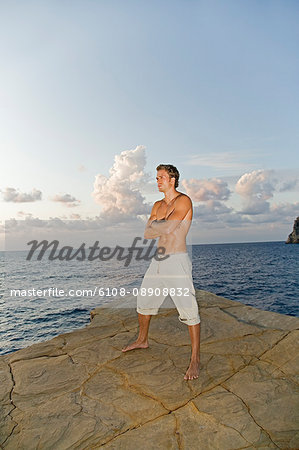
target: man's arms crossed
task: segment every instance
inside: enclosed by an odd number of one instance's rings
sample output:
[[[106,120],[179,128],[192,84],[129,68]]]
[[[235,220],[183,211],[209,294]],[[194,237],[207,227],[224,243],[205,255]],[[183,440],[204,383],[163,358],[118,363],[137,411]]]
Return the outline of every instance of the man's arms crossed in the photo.
[[[151,227],[153,221],[157,220],[157,215],[156,217],[157,210],[161,202],[162,201],[159,201],[155,202],[152,208],[151,214],[146,225],[144,236],[145,239],[154,239],[160,236],[161,235]]]
[[[168,234],[174,231],[185,217],[191,208],[192,211],[192,203],[190,199],[187,195],[183,195],[176,200],[175,207],[163,220],[157,220],[157,211],[162,201],[157,201],[153,206],[150,217],[147,223],[144,235],[144,239],[153,239],[165,234]]]

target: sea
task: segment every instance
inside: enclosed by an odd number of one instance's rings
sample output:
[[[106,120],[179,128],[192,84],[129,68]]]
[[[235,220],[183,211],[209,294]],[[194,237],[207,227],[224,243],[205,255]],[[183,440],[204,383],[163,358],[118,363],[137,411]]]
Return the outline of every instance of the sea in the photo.
[[[90,323],[90,310],[116,299],[122,299],[124,294],[120,292],[120,287],[125,292],[135,293],[141,284],[143,276],[150,262],[145,260],[137,261],[133,259],[127,267],[120,261],[115,258],[105,261],[73,261],[26,260],[27,252],[16,251],[14,252],[0,252],[0,271],[2,275],[0,287],[0,354],[6,354],[26,347],[32,344],[48,340],[60,334],[72,331],[83,327]],[[270,242],[215,244],[192,245],[187,248],[193,267],[193,281],[195,287],[263,310],[294,316],[299,316],[299,245],[287,245],[283,242]],[[52,288],[51,294],[41,295],[37,290],[46,290]],[[22,295],[11,295],[12,289],[19,289]]]

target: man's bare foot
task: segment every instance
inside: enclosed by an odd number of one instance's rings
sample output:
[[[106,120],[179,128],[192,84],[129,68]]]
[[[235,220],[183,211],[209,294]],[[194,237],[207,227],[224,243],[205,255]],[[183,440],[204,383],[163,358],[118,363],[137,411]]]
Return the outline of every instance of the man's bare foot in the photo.
[[[199,374],[200,361],[198,360],[191,360],[188,368],[184,377],[185,380],[190,380],[198,378]]]
[[[148,348],[149,347],[148,342],[140,342],[136,341],[122,348],[122,352],[125,352],[131,350],[137,349],[141,349]]]

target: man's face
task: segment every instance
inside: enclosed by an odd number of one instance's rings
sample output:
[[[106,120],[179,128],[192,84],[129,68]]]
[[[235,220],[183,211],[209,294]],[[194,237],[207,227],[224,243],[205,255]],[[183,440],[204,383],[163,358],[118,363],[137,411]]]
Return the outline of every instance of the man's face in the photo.
[[[165,192],[169,190],[173,185],[174,187],[174,178],[170,178],[168,172],[163,169],[157,171],[157,175],[156,177],[158,188],[160,192]]]

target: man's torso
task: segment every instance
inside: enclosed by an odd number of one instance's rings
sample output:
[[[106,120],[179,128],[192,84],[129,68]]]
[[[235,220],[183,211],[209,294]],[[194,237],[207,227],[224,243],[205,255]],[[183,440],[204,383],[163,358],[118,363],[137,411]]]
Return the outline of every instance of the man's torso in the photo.
[[[178,225],[174,231],[168,234],[163,235],[159,238],[158,245],[165,248],[165,254],[187,252],[186,243],[186,236],[188,232],[191,225],[192,217],[192,207],[187,211],[183,220],[178,221]],[[156,213],[157,220],[172,219],[167,219],[175,209],[176,205],[176,200],[180,197],[186,194],[179,193],[174,199],[167,204],[164,200],[160,200]]]

